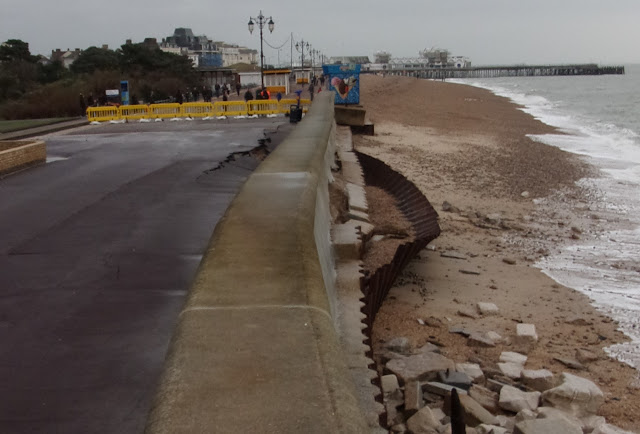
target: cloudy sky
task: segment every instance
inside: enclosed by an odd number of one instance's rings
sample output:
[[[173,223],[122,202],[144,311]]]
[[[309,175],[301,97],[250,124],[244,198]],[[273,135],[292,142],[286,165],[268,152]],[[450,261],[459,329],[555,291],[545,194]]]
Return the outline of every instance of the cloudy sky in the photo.
[[[268,63],[288,63],[291,55],[290,36],[296,41],[304,40],[328,56],[367,55],[372,59],[375,51],[386,50],[396,57],[416,57],[421,49],[432,47],[447,48],[452,54],[468,56],[475,65],[503,64],[578,63],[624,64],[640,63],[640,50],[637,45],[640,40],[640,0],[361,0],[323,0],[314,2],[284,0],[242,1],[184,0],[0,0],[0,43],[10,39],[20,39],[29,43],[32,54],[50,55],[52,49],[85,48],[107,44],[114,50],[129,39],[139,43],[146,37],[164,38],[171,35],[176,27],[190,27],[196,35],[259,49],[259,37],[256,31],[250,36],[247,27],[248,18],[257,16],[261,10],[275,21],[275,31],[270,35],[265,28],[265,56]]]

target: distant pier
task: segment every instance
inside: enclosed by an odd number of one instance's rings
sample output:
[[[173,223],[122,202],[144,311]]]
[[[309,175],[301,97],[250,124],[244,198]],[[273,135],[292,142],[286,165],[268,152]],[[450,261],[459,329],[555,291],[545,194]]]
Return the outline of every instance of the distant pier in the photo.
[[[463,68],[435,68],[420,64],[388,64],[389,68],[383,71],[391,75],[400,75],[431,79],[447,79],[509,77],[559,76],[607,75],[625,75],[625,66],[599,66],[595,64],[555,65],[533,65],[511,66],[490,66]]]

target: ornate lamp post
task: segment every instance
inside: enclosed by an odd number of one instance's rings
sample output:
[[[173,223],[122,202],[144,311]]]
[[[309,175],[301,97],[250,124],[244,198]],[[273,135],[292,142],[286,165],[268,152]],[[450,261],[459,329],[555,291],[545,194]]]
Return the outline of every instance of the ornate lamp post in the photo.
[[[295,45],[296,50],[301,53],[301,73],[303,72],[304,68],[304,53],[305,49],[309,51],[310,52],[311,45],[303,40],[301,40],[299,44],[298,41]],[[303,85],[304,87],[304,83],[300,83]]]
[[[320,58],[320,50],[316,49],[312,49],[314,50],[311,50],[312,60],[312,73],[315,77],[314,64],[316,64],[316,56],[319,62]]]
[[[251,35],[254,29],[254,20],[258,25],[260,32],[260,47],[261,69],[261,83],[263,89],[264,87],[264,77],[263,73],[264,67],[263,41],[263,28],[266,23],[270,32],[273,32],[274,26],[274,22],[271,17],[266,17],[262,14],[261,10],[259,14],[256,18],[250,17],[248,24],[248,28]]]

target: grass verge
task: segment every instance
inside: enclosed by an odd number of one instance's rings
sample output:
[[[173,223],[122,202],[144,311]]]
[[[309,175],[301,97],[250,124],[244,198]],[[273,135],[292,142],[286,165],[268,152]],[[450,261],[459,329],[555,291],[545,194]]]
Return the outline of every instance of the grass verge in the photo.
[[[76,119],[73,117],[64,117],[62,118],[32,119],[18,120],[0,120],[0,133],[7,133],[46,125],[48,125],[66,121]]]

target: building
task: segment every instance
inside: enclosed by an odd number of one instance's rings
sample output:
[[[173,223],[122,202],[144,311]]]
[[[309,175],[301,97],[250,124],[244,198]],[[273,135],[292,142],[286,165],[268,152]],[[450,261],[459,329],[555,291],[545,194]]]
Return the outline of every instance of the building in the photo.
[[[368,56],[338,56],[336,57],[330,57],[328,64],[358,64],[362,65],[371,63]]]
[[[52,50],[51,56],[49,60],[51,62],[60,61],[65,68],[69,69],[70,65],[79,57],[83,50],[77,48],[73,51],[68,49],[63,51],[64,50],[58,49]],[[105,46],[102,47],[105,48]]]
[[[421,57],[429,67],[440,68],[467,68],[471,67],[471,60],[463,56],[451,56],[449,50],[434,48],[421,50],[419,53]]]
[[[384,73],[396,71],[419,70],[446,68],[448,69],[455,68],[459,69],[471,67],[471,60],[464,56],[451,56],[448,50],[437,48],[423,49],[419,53],[419,57],[395,58],[391,56],[388,52],[377,52],[375,56],[376,62],[362,65],[362,72],[379,73]]]
[[[258,51],[244,47],[239,46],[235,44],[228,44],[221,41],[215,43],[222,54],[223,67],[241,63],[250,64],[257,64]]]
[[[257,51],[244,47],[233,44],[229,44],[219,41],[212,41],[205,35],[195,35],[190,28],[176,28],[173,35],[162,39],[162,41],[159,45],[161,50],[175,54],[188,56],[192,61],[195,67],[227,67],[239,63],[256,64]]]
[[[204,35],[196,36],[190,28],[176,28],[173,35],[163,39],[159,45],[161,50],[179,55],[185,55],[191,59],[195,67],[205,66],[210,67],[223,67],[222,54],[216,45]]]

